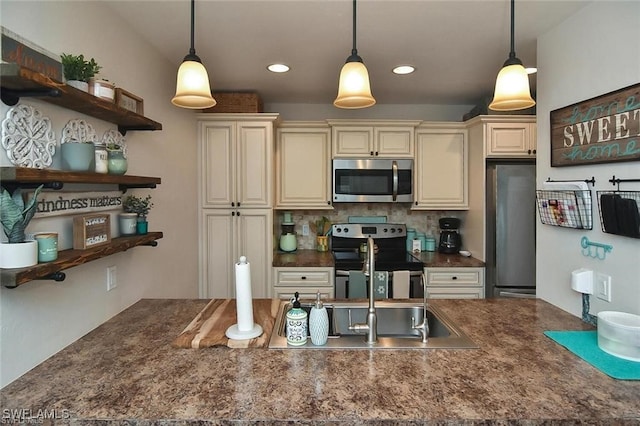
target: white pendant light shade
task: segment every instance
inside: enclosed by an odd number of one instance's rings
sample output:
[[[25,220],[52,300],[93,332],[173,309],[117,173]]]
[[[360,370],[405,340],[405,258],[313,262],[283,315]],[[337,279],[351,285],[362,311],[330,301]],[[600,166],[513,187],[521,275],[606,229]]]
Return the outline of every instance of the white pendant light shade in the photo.
[[[194,109],[199,109],[208,108],[217,104],[211,93],[209,79],[206,69],[200,62],[189,60],[185,60],[179,68],[177,76],[176,93],[171,103],[179,107]]]
[[[347,62],[342,68],[340,75],[339,82],[338,95],[334,102],[335,107],[349,109],[355,109],[373,106],[376,102],[371,93],[368,71],[362,62]]]
[[[523,65],[515,64],[504,66],[500,71],[496,79],[495,91],[493,100],[489,106],[490,109],[497,111],[505,111],[526,109],[534,106],[535,102],[530,95],[529,77]]]

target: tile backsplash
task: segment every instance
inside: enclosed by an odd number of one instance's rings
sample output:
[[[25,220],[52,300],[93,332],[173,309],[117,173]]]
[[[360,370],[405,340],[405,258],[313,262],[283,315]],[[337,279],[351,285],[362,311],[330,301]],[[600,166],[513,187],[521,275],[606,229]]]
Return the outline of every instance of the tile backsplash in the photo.
[[[404,223],[409,228],[414,228],[419,232],[425,232],[427,236],[439,237],[439,229],[438,220],[442,217],[456,217],[464,221],[465,212],[459,211],[410,211],[410,204],[404,203],[400,204],[384,203],[341,203],[334,206],[335,210],[329,211],[303,210],[289,210],[292,214],[299,249],[315,249],[316,221],[326,217],[332,224],[339,223],[347,223],[350,216],[385,216],[387,223]],[[274,215],[274,244],[278,244],[284,212],[283,210],[275,210]],[[309,236],[302,236],[302,229],[304,224],[308,224],[310,229]]]

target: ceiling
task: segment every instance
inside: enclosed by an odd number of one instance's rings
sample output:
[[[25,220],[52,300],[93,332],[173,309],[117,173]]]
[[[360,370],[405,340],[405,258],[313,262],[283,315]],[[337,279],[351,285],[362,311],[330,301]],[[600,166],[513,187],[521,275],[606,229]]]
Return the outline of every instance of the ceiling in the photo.
[[[379,104],[453,104],[472,105],[492,96],[496,75],[509,54],[510,20],[510,0],[360,0],[357,4],[357,49],[369,71],[373,95]],[[213,91],[257,91],[265,103],[314,103],[331,104],[335,98],[340,69],[352,50],[352,2],[348,0],[265,0],[254,1],[234,0],[199,0],[195,2],[196,12],[195,50],[208,70]],[[178,68],[190,45],[190,0],[102,0]],[[590,2],[579,0],[518,0],[515,4],[515,52],[526,66],[536,66],[536,39]],[[273,62],[283,62],[292,68],[287,74],[270,73],[266,67]],[[399,76],[392,73],[392,67],[408,63],[416,67],[414,74]],[[531,75],[531,85],[535,88],[535,75]]]

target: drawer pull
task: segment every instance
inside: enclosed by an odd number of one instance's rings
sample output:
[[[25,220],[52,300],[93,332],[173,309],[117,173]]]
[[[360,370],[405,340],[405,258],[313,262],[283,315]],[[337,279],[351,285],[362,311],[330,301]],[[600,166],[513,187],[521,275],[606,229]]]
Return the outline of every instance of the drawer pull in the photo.
[[[302,281],[303,280],[306,280],[307,277],[305,276],[301,276]]]
[[[457,276],[452,276],[452,280],[457,280]]]

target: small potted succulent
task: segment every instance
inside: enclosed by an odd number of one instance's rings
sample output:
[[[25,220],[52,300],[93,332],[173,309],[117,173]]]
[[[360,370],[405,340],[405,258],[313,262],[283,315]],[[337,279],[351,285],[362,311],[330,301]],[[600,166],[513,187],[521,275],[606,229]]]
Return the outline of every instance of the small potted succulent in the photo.
[[[78,55],[68,54],[63,53],[61,56],[61,60],[63,67],[65,80],[68,85],[83,91],[88,92],[88,85],[89,79],[95,76],[99,72],[102,67],[96,63],[94,57],[87,61],[82,54]]]
[[[123,146],[116,143],[106,143],[108,170],[108,174],[113,174],[122,175],[126,173],[128,166],[126,151]]]
[[[123,208],[126,213],[135,213],[137,216],[137,226],[136,224],[137,234],[143,235],[147,233],[148,229],[147,215],[154,204],[151,201],[151,195],[148,195],[144,198],[133,195],[129,195],[123,199]]]
[[[0,220],[3,229],[8,241],[0,243],[0,268],[21,268],[35,265],[38,261],[37,241],[26,239],[25,229],[35,214],[37,209],[37,197],[42,189],[42,185],[36,189],[32,198],[25,204],[21,190],[17,189],[11,194],[3,187],[0,196]]]

